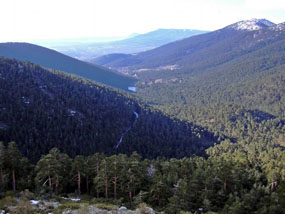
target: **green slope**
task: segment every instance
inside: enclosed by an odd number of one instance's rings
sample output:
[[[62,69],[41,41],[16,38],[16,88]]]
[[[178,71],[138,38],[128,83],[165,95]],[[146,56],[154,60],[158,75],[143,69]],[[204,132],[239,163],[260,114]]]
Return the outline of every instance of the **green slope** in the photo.
[[[67,56],[52,50],[39,46],[31,44],[25,43],[0,43],[0,55],[8,58],[12,58],[25,61],[29,61],[33,63],[39,64],[45,67],[60,70],[68,73],[73,74],[99,82],[104,84],[110,86],[124,90],[126,90],[136,82],[135,79],[125,76],[102,67],[97,66],[89,64]]]

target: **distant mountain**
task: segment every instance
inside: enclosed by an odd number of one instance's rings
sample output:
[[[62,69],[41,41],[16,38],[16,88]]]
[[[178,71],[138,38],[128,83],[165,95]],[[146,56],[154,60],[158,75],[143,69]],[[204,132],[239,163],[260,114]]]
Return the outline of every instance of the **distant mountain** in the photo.
[[[6,142],[15,141],[25,156],[27,156],[34,161],[39,159],[41,155],[47,153],[51,148],[56,147],[74,157],[76,154],[89,155],[99,151],[107,154],[124,153],[129,154],[136,151],[144,157],[155,158],[159,156],[172,157],[180,157],[205,154],[204,150],[215,142],[213,135],[192,124],[174,120],[138,102],[128,94],[119,92],[87,80],[78,78],[59,71],[45,69],[39,66],[30,63],[7,59],[0,57],[0,141]]]
[[[99,82],[104,84],[110,86],[121,89],[126,90],[136,82],[135,79],[125,76],[102,67],[83,62],[60,53],[43,47],[31,44],[25,43],[0,43],[0,56],[3,56],[9,58],[27,61],[38,64],[48,68],[60,70],[68,73],[73,74]]]
[[[255,20],[242,21],[213,32],[195,36],[185,39],[164,45],[158,48],[133,55],[125,55],[114,57],[108,55],[97,58],[93,62],[102,65],[118,69],[125,70],[149,69],[160,70],[166,69],[170,66],[173,66],[177,69],[182,69],[189,68],[188,71],[200,70],[227,62],[227,61],[239,56],[246,54],[252,49],[267,45],[261,41],[264,39],[273,40],[272,35],[274,32],[270,28],[274,24],[266,20]],[[272,34],[263,32],[263,30],[268,29]],[[258,29],[259,31],[254,30],[252,29]]]
[[[135,53],[152,49],[171,42],[189,37],[208,32],[206,31],[195,30],[183,29],[161,29],[144,34],[132,34],[129,38],[117,41],[100,43],[80,43],[71,45],[67,45],[63,46],[61,45],[53,46],[53,48],[63,53],[73,57],[87,61],[91,61],[96,57],[112,53]]]
[[[131,38],[140,34],[136,33],[134,33],[127,36],[115,37],[87,37],[71,38],[51,39],[47,39],[33,40],[29,41],[30,43],[35,44],[49,48],[53,49],[56,47],[60,48],[61,47],[71,47],[76,46],[82,44],[88,44],[108,42],[112,42],[125,39]]]

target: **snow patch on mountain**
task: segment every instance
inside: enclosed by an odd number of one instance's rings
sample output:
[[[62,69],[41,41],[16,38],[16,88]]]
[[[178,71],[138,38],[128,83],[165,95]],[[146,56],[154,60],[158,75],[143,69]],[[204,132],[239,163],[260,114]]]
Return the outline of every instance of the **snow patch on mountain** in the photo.
[[[229,26],[228,27],[228,28],[232,28],[239,31],[245,31],[243,30],[250,31],[259,30],[266,27],[270,27],[274,25],[276,25],[275,24],[265,19],[253,19],[249,20],[246,20],[238,22]]]
[[[278,31],[284,31],[285,29],[285,22],[278,24],[271,27],[270,28],[271,30]]]

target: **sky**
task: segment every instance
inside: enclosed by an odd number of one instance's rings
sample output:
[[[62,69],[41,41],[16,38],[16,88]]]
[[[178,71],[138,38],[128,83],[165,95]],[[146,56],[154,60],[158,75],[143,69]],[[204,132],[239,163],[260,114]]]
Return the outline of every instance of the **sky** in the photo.
[[[35,39],[56,39],[89,37],[109,37],[126,36],[133,33],[145,33],[160,28],[190,29],[209,30],[215,30],[238,21],[254,18],[265,18],[275,23],[285,22],[285,0],[220,0],[0,0],[0,20],[1,26],[0,37],[0,41],[27,41]]]

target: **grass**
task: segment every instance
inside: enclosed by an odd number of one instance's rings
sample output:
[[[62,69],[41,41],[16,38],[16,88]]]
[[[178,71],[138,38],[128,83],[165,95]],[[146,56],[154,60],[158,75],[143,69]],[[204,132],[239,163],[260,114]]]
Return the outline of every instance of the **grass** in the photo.
[[[112,204],[102,203],[96,203],[93,205],[100,209],[105,209],[111,211],[112,210],[116,210],[117,208],[118,207]]]

